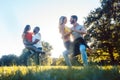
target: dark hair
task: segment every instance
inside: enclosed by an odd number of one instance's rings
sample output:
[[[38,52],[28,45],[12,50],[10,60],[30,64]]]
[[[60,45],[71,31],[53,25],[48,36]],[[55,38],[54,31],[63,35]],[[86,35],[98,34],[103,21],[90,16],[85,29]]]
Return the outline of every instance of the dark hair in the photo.
[[[40,29],[38,26],[36,26],[33,31],[35,33],[36,33],[36,29],[37,29],[39,33]]]
[[[70,16],[77,21],[78,19],[79,18],[75,15]]]
[[[37,31],[40,31],[40,29],[37,25],[35,28],[39,30]]]
[[[30,30],[30,25],[26,25],[24,29],[24,32],[22,33],[28,33],[26,32]]]

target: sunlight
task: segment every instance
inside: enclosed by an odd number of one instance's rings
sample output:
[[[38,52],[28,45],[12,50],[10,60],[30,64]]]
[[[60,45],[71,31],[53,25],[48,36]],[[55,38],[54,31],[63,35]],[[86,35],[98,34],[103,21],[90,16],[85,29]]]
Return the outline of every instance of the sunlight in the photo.
[[[71,15],[75,14],[79,17],[78,21],[82,26],[84,17],[87,16],[91,9],[92,9],[98,6],[99,1],[91,1],[90,0],[91,4],[87,4],[86,2],[90,2],[88,0],[84,1],[81,1],[77,0],[77,2],[76,1],[72,1],[70,0],[69,3],[70,4],[63,5],[68,2],[68,1],[64,1],[64,3],[61,1],[56,1],[54,0],[53,2],[46,0],[44,0],[42,3],[44,4],[41,4],[41,0],[39,2],[39,0],[35,2],[36,1],[29,1],[29,2],[21,0],[22,1],[18,1],[12,2],[14,1],[8,1],[7,6],[4,5],[2,5],[6,3],[3,0],[0,4],[2,4],[0,8],[2,12],[1,14],[0,12],[0,29],[0,33],[5,35],[6,36],[0,35],[1,39],[0,46],[0,56],[7,54],[13,53],[16,55],[20,55],[24,46],[21,39],[21,35],[25,26],[25,25],[30,24],[32,28],[31,32],[35,26],[39,26],[42,37],[42,41],[45,41],[49,43],[53,46],[54,49],[51,51],[53,52],[52,56],[56,57],[60,56],[65,49],[60,35],[58,29],[58,21],[60,16],[66,16],[68,19],[68,24],[67,22],[68,27],[70,27],[72,26],[69,21]],[[84,3],[85,4],[79,4],[77,3]],[[95,3],[97,5],[91,5]],[[90,5],[91,6],[86,6],[86,5]],[[61,6],[62,5],[64,6]]]

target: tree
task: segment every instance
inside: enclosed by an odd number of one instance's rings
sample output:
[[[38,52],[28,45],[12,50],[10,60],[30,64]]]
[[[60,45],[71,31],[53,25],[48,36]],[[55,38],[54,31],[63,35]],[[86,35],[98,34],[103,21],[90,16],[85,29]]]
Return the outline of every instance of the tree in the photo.
[[[40,64],[45,65],[51,65],[52,64],[52,60],[50,56],[51,56],[51,51],[53,48],[52,47],[48,42],[42,41],[43,51],[45,52],[45,56],[44,54],[41,58],[42,63]]]
[[[20,65],[29,65],[27,63],[30,55],[30,51],[28,49],[24,48],[22,51],[22,53],[19,57],[20,63]]]
[[[120,34],[120,1],[118,0],[100,0],[101,2],[101,7],[98,8],[93,11],[91,11],[89,15],[85,18],[85,23],[84,23],[87,28],[88,28],[88,33],[90,34],[87,34],[85,38],[87,38],[85,39],[92,43],[91,46],[92,47],[98,49],[102,49],[104,51],[109,53],[110,54],[111,62],[113,63],[115,61],[113,53],[115,52],[119,53],[120,56],[120,36],[119,38]]]
[[[3,65],[4,67],[4,65],[8,66],[13,65],[18,65],[19,64],[18,57],[15,55],[12,54],[8,55],[3,55],[1,59],[0,60],[1,65]]]

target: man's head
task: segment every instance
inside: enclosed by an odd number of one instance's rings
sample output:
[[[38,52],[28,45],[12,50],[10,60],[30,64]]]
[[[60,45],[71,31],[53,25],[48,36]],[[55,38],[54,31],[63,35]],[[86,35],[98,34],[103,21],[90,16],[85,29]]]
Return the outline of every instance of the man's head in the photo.
[[[72,15],[70,19],[70,23],[73,24],[75,24],[77,22],[78,18],[76,15]]]
[[[35,27],[33,31],[35,34],[39,32],[40,30],[40,28],[39,27]]]

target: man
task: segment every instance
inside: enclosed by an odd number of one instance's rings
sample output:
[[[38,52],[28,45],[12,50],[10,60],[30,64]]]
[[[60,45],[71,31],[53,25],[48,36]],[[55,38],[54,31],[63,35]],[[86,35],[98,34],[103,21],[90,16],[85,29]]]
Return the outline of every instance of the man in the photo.
[[[39,64],[39,53],[45,54],[44,53],[42,50],[41,38],[41,34],[39,33],[40,29],[39,27],[35,27],[33,31],[34,35],[32,38],[32,40],[33,46],[37,48],[37,50],[35,54],[36,65],[37,64]]]
[[[78,17],[76,15],[72,15],[70,19],[70,23],[74,26],[70,29],[72,30],[73,44],[73,56],[79,55],[77,54],[79,53],[80,54],[81,52],[81,55],[84,67],[85,66],[89,65],[88,64],[87,58],[86,47],[89,48],[84,39],[83,38],[83,34],[86,34],[87,32],[84,27],[80,25],[77,23]]]
[[[34,32],[34,36],[32,38],[33,46],[34,46],[38,49],[42,50],[41,38],[41,34],[39,33],[40,29],[39,27],[35,27],[33,31]]]

